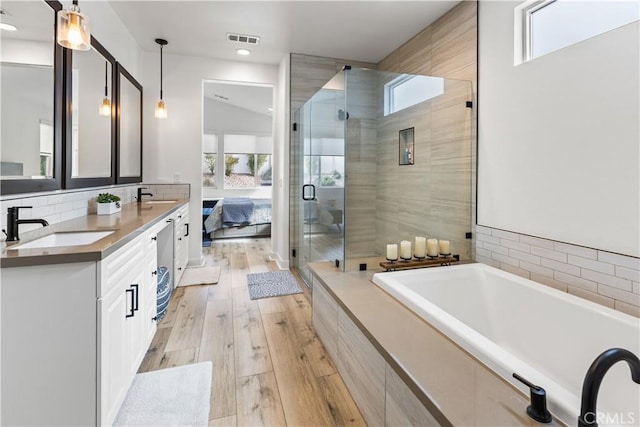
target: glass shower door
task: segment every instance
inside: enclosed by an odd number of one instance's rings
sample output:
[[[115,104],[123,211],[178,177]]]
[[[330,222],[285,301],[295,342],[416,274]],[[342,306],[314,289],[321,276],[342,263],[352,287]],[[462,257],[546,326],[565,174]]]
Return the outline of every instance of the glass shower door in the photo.
[[[329,261],[336,263],[340,268],[344,268],[345,145],[345,133],[347,114],[345,110],[344,71],[332,79],[301,108],[298,114],[300,144],[302,145],[302,184],[300,190],[300,205],[298,212],[300,237],[299,241],[300,255],[298,266],[303,278],[310,283],[307,267],[308,262]]]

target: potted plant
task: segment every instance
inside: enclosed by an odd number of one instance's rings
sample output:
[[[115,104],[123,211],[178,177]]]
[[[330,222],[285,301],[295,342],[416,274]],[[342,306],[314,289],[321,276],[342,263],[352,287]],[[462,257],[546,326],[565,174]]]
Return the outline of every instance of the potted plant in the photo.
[[[113,194],[107,193],[100,193],[97,197],[97,215],[108,215],[119,212],[121,211],[120,197]]]

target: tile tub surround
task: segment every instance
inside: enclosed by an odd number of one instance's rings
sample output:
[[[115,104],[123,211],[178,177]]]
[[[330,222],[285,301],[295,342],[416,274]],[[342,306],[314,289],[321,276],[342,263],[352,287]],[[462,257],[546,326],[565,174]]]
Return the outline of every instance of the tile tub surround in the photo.
[[[91,188],[84,190],[33,194],[11,195],[0,197],[0,219],[1,229],[6,229],[7,213],[7,208],[14,206],[33,206],[33,209],[25,209],[20,211],[20,219],[40,218],[48,221],[52,225],[72,219],[96,213],[96,198],[98,194],[108,192],[120,197],[123,205],[134,202],[138,187],[149,187],[145,191],[154,194],[153,200],[165,200],[188,199],[190,191],[190,184],[137,184],[124,186]],[[35,224],[20,225],[19,235],[25,238],[34,237],[43,234],[41,225]],[[5,241],[5,234],[1,232],[0,241]]]
[[[483,425],[487,426],[508,425],[540,426],[526,415],[526,408],[529,404],[529,396],[520,392],[495,374],[395,299],[371,282],[374,271],[342,273],[327,263],[311,263],[314,276],[314,290],[319,287],[337,303],[337,316],[344,312],[361,331],[384,359],[388,369],[392,370],[394,375],[399,377],[426,408],[438,407],[442,414],[432,412],[441,425]],[[384,416],[388,421],[397,412],[387,403]],[[318,333],[329,352],[332,342],[325,342],[319,330]],[[326,330],[334,329],[335,325],[328,324]],[[340,341],[337,350],[340,354]]]
[[[640,318],[640,258],[633,257],[521,234],[477,225],[476,230],[476,261],[487,264],[594,302]]]

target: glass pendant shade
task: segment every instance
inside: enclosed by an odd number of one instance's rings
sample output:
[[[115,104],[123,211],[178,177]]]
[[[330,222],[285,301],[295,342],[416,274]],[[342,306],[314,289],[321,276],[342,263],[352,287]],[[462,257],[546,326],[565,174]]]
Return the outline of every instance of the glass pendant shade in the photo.
[[[102,102],[99,108],[99,114],[102,116],[110,116],[111,114],[111,103],[109,98],[105,97],[102,101]]]
[[[57,11],[57,40],[58,44],[66,48],[85,51],[91,49],[91,38],[89,24],[89,18],[81,13],[76,1],[69,9]]]
[[[167,109],[165,103],[163,100],[159,100],[156,105],[155,112],[155,118],[162,119],[166,119],[168,114]]]

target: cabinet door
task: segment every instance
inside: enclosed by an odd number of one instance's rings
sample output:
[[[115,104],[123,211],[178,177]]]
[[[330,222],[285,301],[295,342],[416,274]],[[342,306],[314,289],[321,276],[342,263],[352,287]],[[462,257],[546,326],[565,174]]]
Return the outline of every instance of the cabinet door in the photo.
[[[129,364],[128,370],[131,374],[131,379],[135,375],[147,349],[149,341],[148,336],[149,332],[149,328],[145,313],[144,301],[146,292],[144,290],[148,288],[147,269],[143,268],[138,270],[127,288],[133,290],[129,303],[128,312],[130,317],[126,318],[126,340],[129,356],[127,359]]]
[[[174,247],[174,283],[178,284],[187,266],[189,255],[189,248],[188,241],[190,236],[189,215],[188,206],[185,206],[176,213]]]
[[[118,287],[112,289],[106,296],[98,301],[100,317],[101,363],[101,398],[100,419],[102,425],[112,425],[114,419],[126,394],[129,384],[129,372],[130,366],[127,362],[128,352],[126,338],[126,317],[130,304],[129,297],[130,293],[126,293],[124,287]]]
[[[155,320],[157,312],[157,289],[158,269],[157,246],[155,244],[150,246],[147,255],[147,266],[146,270],[147,276],[147,280],[144,287],[143,292],[141,292],[141,302],[146,332],[145,333],[145,342],[149,342],[152,340],[157,328],[156,320]]]

